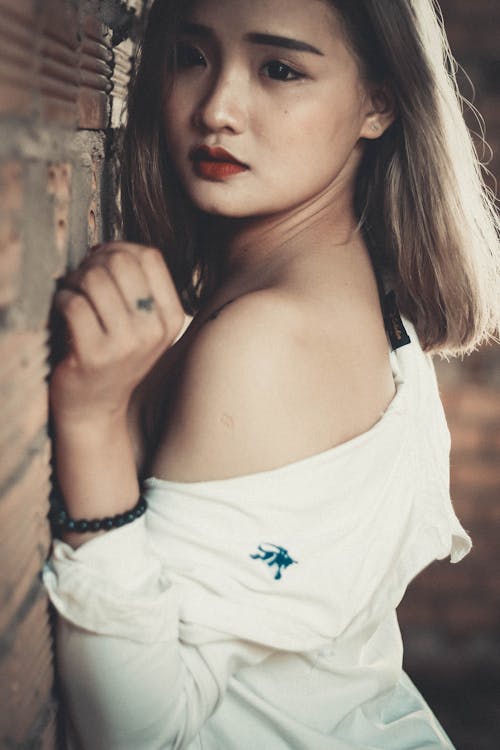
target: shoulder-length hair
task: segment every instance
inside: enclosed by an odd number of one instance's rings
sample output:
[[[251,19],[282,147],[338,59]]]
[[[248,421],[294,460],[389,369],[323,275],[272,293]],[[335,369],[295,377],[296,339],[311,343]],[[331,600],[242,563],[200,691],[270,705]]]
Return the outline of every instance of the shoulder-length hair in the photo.
[[[500,223],[493,194],[484,181],[485,168],[480,162],[462,113],[465,102],[459,91],[456,76],[458,67],[450,52],[439,7],[431,0],[329,0],[343,23],[348,39],[365,79],[387,85],[394,95],[398,118],[379,139],[368,140],[356,181],[355,208],[376,272],[388,278],[396,293],[400,312],[413,322],[424,350],[450,354],[463,354],[492,339],[497,339],[500,315]],[[223,262],[204,230],[204,219],[186,197],[170,165],[162,125],[162,104],[175,63],[175,29],[193,0],[156,0],[151,10],[145,36],[140,48],[128,100],[128,123],[125,130],[121,189],[125,238],[161,248],[187,314],[194,314],[218,285]]]

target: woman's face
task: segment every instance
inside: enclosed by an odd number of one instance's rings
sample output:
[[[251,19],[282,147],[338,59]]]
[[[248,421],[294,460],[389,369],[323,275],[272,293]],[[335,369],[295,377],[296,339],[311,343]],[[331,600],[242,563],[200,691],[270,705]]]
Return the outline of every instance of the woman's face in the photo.
[[[262,216],[288,210],[330,194],[333,198],[346,189],[351,189],[362,152],[362,138],[381,135],[372,130],[374,115],[367,90],[361,79],[355,58],[348,48],[341,26],[329,4],[323,0],[198,0],[186,18],[178,40],[178,66],[171,91],[164,103],[164,127],[170,157],[185,189],[196,206],[205,212],[230,217]],[[212,161],[215,154],[196,150],[203,147],[224,149],[245,167]]]

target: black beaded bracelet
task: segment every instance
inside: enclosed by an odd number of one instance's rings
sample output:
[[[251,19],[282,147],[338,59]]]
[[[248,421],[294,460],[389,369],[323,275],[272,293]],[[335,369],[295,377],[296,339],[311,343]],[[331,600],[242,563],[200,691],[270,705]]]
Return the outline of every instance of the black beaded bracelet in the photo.
[[[118,528],[132,522],[144,514],[147,508],[147,501],[141,496],[135,506],[128,511],[111,516],[99,519],[74,519],[70,518],[66,510],[60,506],[52,508],[49,515],[56,530],[81,533],[90,532],[96,532],[102,530],[110,530],[114,528]]]

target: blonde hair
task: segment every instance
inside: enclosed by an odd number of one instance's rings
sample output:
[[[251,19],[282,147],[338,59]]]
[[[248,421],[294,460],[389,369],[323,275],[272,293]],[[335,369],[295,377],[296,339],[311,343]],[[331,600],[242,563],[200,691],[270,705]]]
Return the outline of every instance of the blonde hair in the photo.
[[[500,314],[500,223],[493,194],[484,181],[485,168],[480,162],[463,115],[463,106],[472,106],[460,94],[456,77],[458,66],[450,51],[439,6],[431,0],[364,0],[354,3],[331,0],[345,24],[347,35],[367,77],[388,84],[395,96],[399,113],[398,119],[379,142],[369,143],[359,174],[356,201],[361,225],[364,229],[375,265],[390,277],[396,290],[400,311],[414,322],[424,349],[449,354],[468,353],[484,342],[498,338]]]
[[[357,177],[355,207],[377,273],[390,277],[401,312],[414,323],[424,350],[449,354],[468,353],[485,341],[498,339],[500,315],[500,223],[493,194],[485,185],[484,172],[463,116],[463,106],[468,104],[459,92],[456,76],[458,67],[450,51],[439,6],[431,0],[328,0],[344,24],[346,35],[367,79],[389,85],[397,103],[398,117],[381,138],[368,141]],[[189,9],[192,0],[157,0],[153,5],[129,97],[129,120],[125,134],[122,177],[122,204],[126,237],[162,248],[187,313],[193,314],[219,283],[221,257],[204,239],[203,220],[183,195],[169,160],[161,122],[161,104],[169,74],[175,67],[175,26]]]

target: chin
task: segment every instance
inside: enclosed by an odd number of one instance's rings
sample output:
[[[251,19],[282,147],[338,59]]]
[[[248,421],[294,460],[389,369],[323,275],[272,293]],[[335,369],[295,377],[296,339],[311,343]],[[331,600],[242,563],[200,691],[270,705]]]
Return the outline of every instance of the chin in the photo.
[[[203,199],[201,196],[191,195],[191,199],[195,207],[203,212],[211,215],[229,218],[245,218],[250,216],[254,212],[249,212],[247,204],[245,206],[232,203],[228,201]]]

